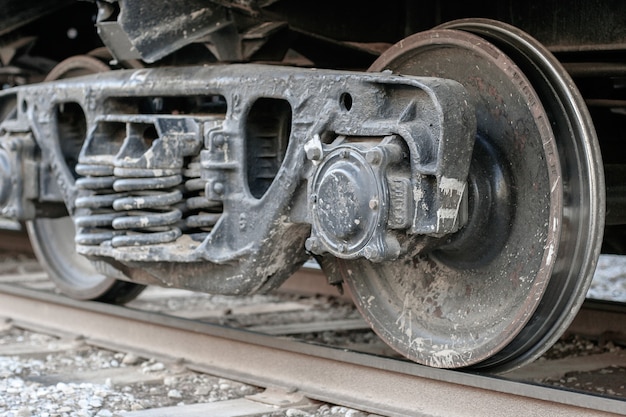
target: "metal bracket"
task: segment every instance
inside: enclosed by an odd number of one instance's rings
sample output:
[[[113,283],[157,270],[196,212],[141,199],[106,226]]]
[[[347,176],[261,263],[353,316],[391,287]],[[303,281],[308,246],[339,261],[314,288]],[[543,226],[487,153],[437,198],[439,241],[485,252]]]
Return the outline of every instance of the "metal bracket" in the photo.
[[[35,217],[36,211],[33,201],[39,194],[39,175],[38,164],[35,160],[35,153],[36,145],[31,133],[5,133],[0,139],[0,205],[2,209],[2,216],[18,220],[30,220]]]

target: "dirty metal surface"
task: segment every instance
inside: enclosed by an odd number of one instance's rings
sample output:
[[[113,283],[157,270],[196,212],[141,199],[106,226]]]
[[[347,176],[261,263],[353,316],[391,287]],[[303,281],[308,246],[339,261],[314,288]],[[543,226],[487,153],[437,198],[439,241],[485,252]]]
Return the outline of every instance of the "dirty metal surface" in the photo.
[[[145,284],[153,283],[226,294],[244,294],[267,291],[280,285],[306,258],[304,243],[310,232],[323,243],[313,251],[349,258],[365,256],[375,262],[392,259],[406,249],[398,240],[409,240],[415,235],[452,233],[461,227],[462,200],[474,133],[474,117],[462,86],[446,79],[402,77],[387,73],[377,74],[255,65],[169,68],[116,71],[3,91],[3,99],[20,101],[14,113],[4,121],[3,154],[21,171],[25,171],[24,179],[6,199],[4,214],[17,218],[32,219],[36,211],[34,201],[52,200],[66,205],[77,230],[77,252],[91,257],[100,273]],[[265,108],[276,109],[270,116],[278,118],[274,159],[258,160],[254,155],[264,147],[261,121]],[[31,184],[37,164],[57,181],[58,188],[35,187]],[[364,188],[353,173],[356,160],[373,172]],[[342,206],[331,196],[351,188],[356,205]],[[59,144],[67,139],[66,131],[82,130],[84,135],[71,135],[76,150],[64,150]],[[343,208],[350,225],[338,225],[332,220]],[[321,178],[305,193],[304,177]],[[333,156],[351,154],[354,158],[346,163],[335,162]],[[45,160],[29,159],[35,143]],[[269,171],[249,176],[265,163],[276,166]],[[307,205],[317,193],[325,203]],[[427,154],[418,152],[423,146],[433,150]],[[68,159],[75,159],[77,164],[66,166]],[[394,199],[388,196],[387,187],[392,188]],[[343,178],[335,185],[332,178]]]
[[[336,261],[355,298],[356,304],[379,335],[404,355],[421,363],[439,367],[475,365],[481,367],[513,366],[521,359],[509,355],[516,337],[531,319],[530,315],[540,303],[550,277],[561,225],[559,218],[562,195],[559,160],[554,151],[554,137],[540,99],[513,61],[485,40],[465,32],[433,30],[412,36],[391,48],[373,64],[371,71],[389,70],[402,74],[424,74],[454,79],[466,87],[477,114],[477,133],[468,180],[469,197],[467,225],[458,235],[443,240],[436,249],[422,254],[410,253],[398,262],[380,265],[361,261]],[[511,119],[519,120],[517,124],[510,123]]]
[[[424,74],[454,79],[465,86],[476,106],[478,133],[468,182],[477,199],[470,198],[468,224],[464,231],[433,252],[388,265],[373,265],[366,262],[337,260],[337,267],[355,295],[356,303],[378,333],[402,354],[422,359],[433,365],[448,363],[473,363],[476,369],[502,372],[535,359],[554,342],[572,319],[591,281],[601,243],[604,218],[604,184],[598,143],[582,98],[559,63],[541,44],[514,28],[494,21],[477,19],[449,23],[444,27],[414,35],[386,51],[370,68],[374,71],[391,70],[395,73]],[[514,115],[522,123],[511,125],[509,116]],[[450,323],[461,323],[450,333]],[[572,181],[577,187],[562,187]]]

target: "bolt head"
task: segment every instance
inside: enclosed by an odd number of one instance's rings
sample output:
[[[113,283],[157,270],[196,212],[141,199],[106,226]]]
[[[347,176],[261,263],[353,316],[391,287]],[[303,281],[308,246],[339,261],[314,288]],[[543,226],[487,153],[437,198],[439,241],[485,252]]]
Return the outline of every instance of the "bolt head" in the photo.
[[[320,161],[322,158],[322,151],[320,148],[314,147],[310,147],[306,149],[306,153],[307,159],[314,161]]]
[[[366,158],[367,162],[374,165],[378,165],[382,162],[383,156],[382,151],[378,148],[373,148],[366,153]]]
[[[319,244],[319,240],[315,237],[309,237],[305,242],[305,246],[306,250],[313,253],[317,253],[319,249],[320,245]]]
[[[376,256],[377,251],[373,248],[370,246],[366,246],[363,250],[363,254],[365,258],[370,259],[371,259]]]

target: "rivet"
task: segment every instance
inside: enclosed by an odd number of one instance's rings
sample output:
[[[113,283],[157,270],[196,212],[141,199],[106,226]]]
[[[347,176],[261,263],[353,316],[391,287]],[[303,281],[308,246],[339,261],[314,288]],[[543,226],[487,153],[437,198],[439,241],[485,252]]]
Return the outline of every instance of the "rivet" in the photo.
[[[220,195],[224,193],[225,189],[224,184],[220,182],[215,182],[212,187],[214,192]]]
[[[220,147],[224,145],[226,141],[224,136],[221,134],[215,134],[212,140],[214,145],[218,147]]]

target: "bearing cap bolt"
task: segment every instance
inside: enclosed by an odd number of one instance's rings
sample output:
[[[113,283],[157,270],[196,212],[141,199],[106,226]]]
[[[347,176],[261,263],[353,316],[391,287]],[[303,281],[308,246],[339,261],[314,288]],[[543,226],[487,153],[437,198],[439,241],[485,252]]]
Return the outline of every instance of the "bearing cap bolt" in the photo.
[[[370,150],[365,154],[367,162],[373,165],[379,165],[382,163],[383,159],[383,153],[381,149],[376,147]]]
[[[304,144],[304,148],[307,159],[316,162],[320,162],[323,158],[323,150],[321,140],[319,135],[315,134],[312,139],[311,139]]]
[[[380,252],[374,247],[370,245],[371,246],[366,246],[363,250],[363,254],[366,259],[371,260],[378,260],[379,257],[380,259]]]
[[[319,254],[320,254],[319,251],[320,247],[319,240],[315,237],[309,237],[305,242],[305,246],[306,250],[312,253]]]
[[[322,159],[322,150],[319,148],[312,147],[307,149],[306,150],[307,159],[314,161],[318,161]]]

